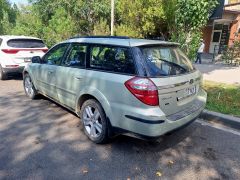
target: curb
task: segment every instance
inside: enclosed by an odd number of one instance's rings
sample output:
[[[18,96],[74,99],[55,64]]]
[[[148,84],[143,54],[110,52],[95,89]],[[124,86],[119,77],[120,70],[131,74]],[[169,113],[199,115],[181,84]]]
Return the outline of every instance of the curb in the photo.
[[[200,118],[201,118],[210,122],[213,122],[222,124],[231,128],[237,129],[240,130],[240,118],[233,116],[222,114],[217,112],[209,111],[205,109],[200,116]]]

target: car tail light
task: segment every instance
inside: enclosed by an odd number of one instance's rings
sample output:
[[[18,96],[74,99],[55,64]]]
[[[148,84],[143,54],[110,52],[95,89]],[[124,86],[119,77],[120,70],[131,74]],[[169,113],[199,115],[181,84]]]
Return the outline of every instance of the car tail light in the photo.
[[[153,106],[157,106],[159,105],[158,90],[156,86],[150,79],[146,78],[135,77],[125,82],[125,85],[130,92],[138,99],[142,102],[147,105]]]
[[[48,50],[49,49],[42,49],[42,50],[45,54]]]
[[[19,65],[6,65],[7,68],[15,68],[19,67]]]
[[[15,54],[19,52],[20,51],[32,51],[30,52],[37,51],[43,51],[45,53],[49,50],[47,48],[45,49],[2,49],[3,52],[7,54]]]
[[[15,54],[19,52],[19,50],[17,49],[2,49],[3,52],[7,54]]]

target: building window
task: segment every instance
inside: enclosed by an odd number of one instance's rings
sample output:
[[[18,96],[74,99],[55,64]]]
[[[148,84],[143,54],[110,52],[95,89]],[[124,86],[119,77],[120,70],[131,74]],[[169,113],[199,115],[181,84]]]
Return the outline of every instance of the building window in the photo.
[[[220,41],[221,33],[222,32],[214,32],[213,37],[213,41],[212,42],[218,43]]]

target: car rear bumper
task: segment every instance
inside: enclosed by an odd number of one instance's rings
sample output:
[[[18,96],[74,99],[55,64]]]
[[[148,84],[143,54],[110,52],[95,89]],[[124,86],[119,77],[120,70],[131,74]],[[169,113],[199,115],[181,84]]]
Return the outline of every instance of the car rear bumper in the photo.
[[[192,106],[183,110],[183,111],[167,116],[166,117],[158,107],[159,111],[159,113],[156,109],[152,109],[144,111],[144,110],[136,112],[124,112],[129,114],[125,114],[119,127],[122,129],[127,130],[124,132],[132,133],[136,135],[141,136],[147,138],[155,138],[176,130],[186,126],[198,118],[198,117],[204,109],[206,104],[207,95],[205,91],[201,90]]]
[[[24,68],[24,66],[18,66],[18,67],[4,68],[3,67],[3,72],[8,74],[21,73],[23,72]]]

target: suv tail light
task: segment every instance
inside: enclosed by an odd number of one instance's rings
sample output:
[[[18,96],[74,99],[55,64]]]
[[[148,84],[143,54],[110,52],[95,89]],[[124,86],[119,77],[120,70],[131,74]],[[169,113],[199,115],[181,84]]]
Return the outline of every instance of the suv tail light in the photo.
[[[45,54],[48,50],[49,49],[42,49],[42,50]]]
[[[153,106],[157,106],[159,105],[158,90],[156,86],[150,79],[146,78],[135,77],[125,82],[125,85],[130,92],[138,99],[142,102],[147,105]]]
[[[3,52],[7,54],[15,54],[19,52],[19,50],[17,49],[2,49]]]
[[[15,54],[19,52],[20,51],[32,51],[30,52],[36,51],[40,51],[40,50],[44,52],[45,53],[49,50],[46,48],[44,49],[2,49],[3,52],[7,54]]]

